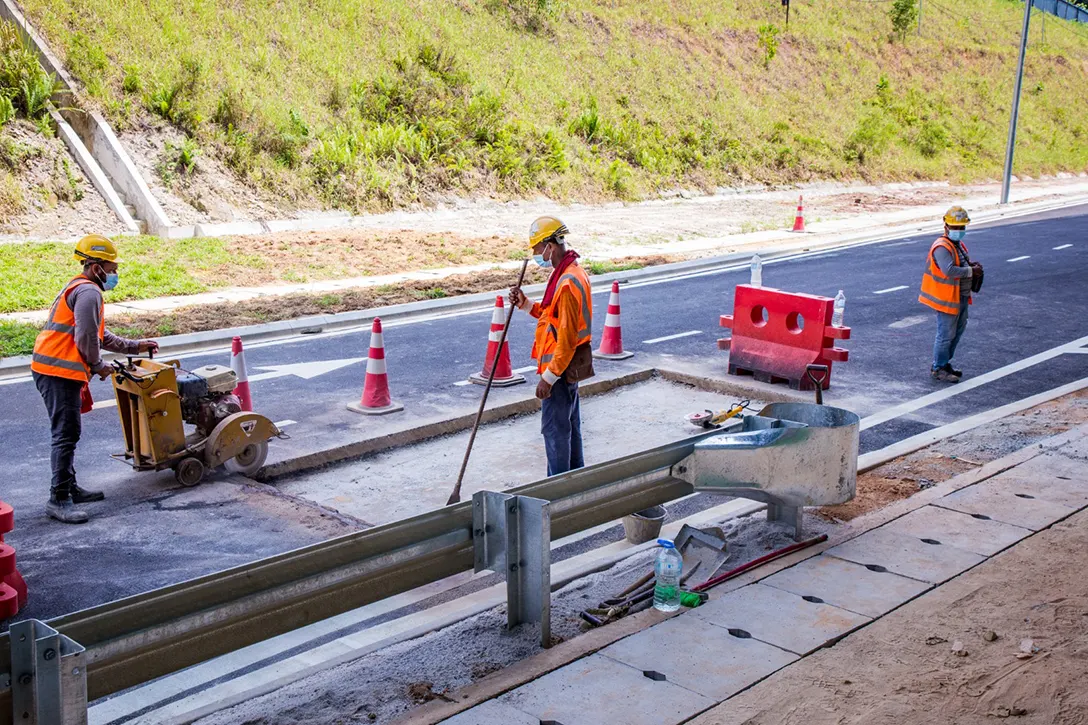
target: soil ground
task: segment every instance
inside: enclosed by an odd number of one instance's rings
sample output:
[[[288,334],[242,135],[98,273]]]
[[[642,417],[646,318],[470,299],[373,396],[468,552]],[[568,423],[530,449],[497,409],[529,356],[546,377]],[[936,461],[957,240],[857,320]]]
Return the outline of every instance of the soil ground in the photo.
[[[868,471],[858,477],[856,498],[848,503],[819,509],[819,513],[830,520],[846,521],[911,495],[920,490],[1003,456],[1039,440],[1065,431],[1088,420],[1088,390],[1083,390],[956,436]]]
[[[971,725],[1009,720],[1016,723],[1078,725],[1088,722],[1088,580],[1084,576],[1084,553],[1088,546],[1088,512],[1082,512],[1039,533],[828,648],[786,668],[693,721],[694,725],[830,725],[865,724],[928,725],[932,723]],[[1032,657],[1018,658],[1026,638],[1039,650]],[[967,656],[957,656],[950,651],[955,641],[963,642]]]

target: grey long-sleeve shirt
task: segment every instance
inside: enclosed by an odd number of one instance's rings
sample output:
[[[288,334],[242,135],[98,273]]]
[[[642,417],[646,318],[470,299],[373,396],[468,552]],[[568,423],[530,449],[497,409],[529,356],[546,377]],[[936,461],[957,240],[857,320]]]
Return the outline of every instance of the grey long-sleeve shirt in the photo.
[[[973,269],[969,265],[959,266],[954,265],[954,258],[951,252],[943,247],[938,247],[934,252],[934,259],[942,274],[951,279],[959,279],[961,288],[961,299],[965,299],[971,296]],[[967,257],[962,247],[953,242],[959,253],[960,259],[966,261]]]
[[[74,313],[76,321],[75,337],[77,348],[94,375],[107,366],[103,363],[101,357],[101,349],[124,354],[137,354],[139,350],[137,341],[118,336],[106,330],[100,346],[97,332],[101,321],[102,293],[97,285],[82,284],[68,294],[68,304]]]

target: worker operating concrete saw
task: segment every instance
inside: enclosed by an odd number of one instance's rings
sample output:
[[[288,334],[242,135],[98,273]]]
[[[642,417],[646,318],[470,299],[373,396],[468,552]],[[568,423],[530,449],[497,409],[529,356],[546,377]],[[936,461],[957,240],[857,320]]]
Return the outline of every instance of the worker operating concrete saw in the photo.
[[[537,361],[540,378],[535,396],[542,401],[542,432],[545,442],[548,476],[554,476],[584,466],[578,383],[594,375],[591,350],[592,302],[590,282],[585,270],[577,263],[578,253],[566,246],[568,228],[556,217],[544,216],[535,220],[530,227],[529,245],[537,266],[552,270],[543,299],[538,303],[531,302],[518,286],[510,290],[510,303],[537,319],[532,356]]]
[[[49,516],[64,523],[85,523],[89,517],[78,505],[104,500],[104,492],[84,489],[77,484],[74,464],[75,450],[81,435],[81,414],[91,411],[89,381],[94,374],[105,380],[113,369],[101,359],[101,349],[132,355],[157,351],[158,343],[152,340],[129,340],[113,334],[105,328],[103,292],[115,288],[119,281],[119,256],[113,242],[102,236],[93,234],[81,238],[74,250],[74,259],[82,264],[82,271],[68,282],[54,300],[42,331],[36,338],[31,363],[32,376],[45,404],[51,427],[51,487],[46,509]]]

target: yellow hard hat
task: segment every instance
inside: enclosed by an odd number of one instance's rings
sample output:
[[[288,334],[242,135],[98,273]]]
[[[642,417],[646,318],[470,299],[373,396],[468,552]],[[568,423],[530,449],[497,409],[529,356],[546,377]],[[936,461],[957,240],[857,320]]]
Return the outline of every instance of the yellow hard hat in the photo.
[[[76,245],[74,252],[74,257],[77,261],[84,262],[90,259],[116,263],[120,261],[115,245],[106,237],[96,234],[91,234],[83,237]]]
[[[965,226],[970,223],[970,219],[966,210],[962,207],[957,205],[949,208],[946,212],[943,218],[945,224],[949,226]]]
[[[567,226],[556,217],[548,216],[541,216],[532,223],[529,233],[529,245],[530,249],[543,242],[548,241],[557,241],[569,233]]]

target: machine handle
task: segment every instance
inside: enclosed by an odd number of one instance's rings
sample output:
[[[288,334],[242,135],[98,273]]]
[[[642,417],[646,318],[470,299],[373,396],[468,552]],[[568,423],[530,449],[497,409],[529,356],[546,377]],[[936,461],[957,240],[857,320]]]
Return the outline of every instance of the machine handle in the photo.
[[[823,384],[827,378],[829,373],[829,366],[813,364],[807,366],[806,371],[807,376],[813,383],[815,387],[816,404],[823,405],[822,394]],[[819,377],[814,373],[820,373]]]

